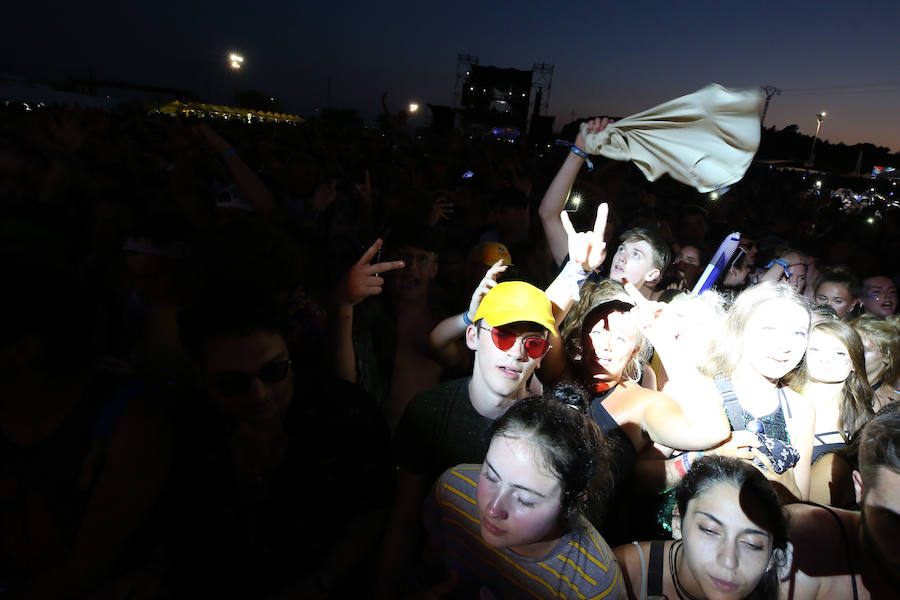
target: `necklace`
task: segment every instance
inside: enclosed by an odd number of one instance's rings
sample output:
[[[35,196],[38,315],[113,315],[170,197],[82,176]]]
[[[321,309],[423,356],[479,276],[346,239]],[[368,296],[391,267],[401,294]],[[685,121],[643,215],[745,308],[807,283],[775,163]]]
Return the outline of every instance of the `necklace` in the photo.
[[[680,600],[699,600],[691,595],[682,585],[678,577],[677,566],[677,557],[678,553],[681,549],[683,542],[680,541],[673,544],[670,548],[669,556],[670,570],[675,588],[677,594]]]

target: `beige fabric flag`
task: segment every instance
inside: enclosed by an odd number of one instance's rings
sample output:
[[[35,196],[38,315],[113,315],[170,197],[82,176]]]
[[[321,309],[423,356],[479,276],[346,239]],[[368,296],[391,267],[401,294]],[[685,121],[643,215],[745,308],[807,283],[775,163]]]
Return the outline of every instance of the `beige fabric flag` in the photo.
[[[701,192],[708,192],[738,182],[747,170],[759,146],[761,133],[760,112],[763,95],[759,90],[729,90],[716,84],[710,84],[698,91],[612,123],[604,131],[594,134],[586,132],[586,124],[581,124],[581,133],[585,139],[587,152],[618,160],[632,160],[651,182],[666,173],[677,180],[692,186]]]

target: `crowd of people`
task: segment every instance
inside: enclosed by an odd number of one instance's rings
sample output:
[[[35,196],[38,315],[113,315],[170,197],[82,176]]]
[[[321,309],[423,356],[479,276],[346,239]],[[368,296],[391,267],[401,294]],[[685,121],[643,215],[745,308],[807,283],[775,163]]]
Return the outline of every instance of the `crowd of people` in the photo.
[[[572,134],[573,150],[407,129],[390,117],[377,128],[323,118],[299,125],[177,118],[124,109],[113,112],[66,107],[25,109],[0,106],[0,307],[3,381],[0,386],[0,592],[14,598],[647,598],[894,598],[900,581],[900,317],[897,313],[898,212],[883,206],[876,223],[844,210],[803,175],[756,165],[728,192],[711,198],[668,179],[649,184],[631,163],[596,158],[587,171],[582,133]],[[722,238],[735,231],[741,238],[711,290],[692,294]],[[587,132],[601,132],[611,120],[587,120]]]

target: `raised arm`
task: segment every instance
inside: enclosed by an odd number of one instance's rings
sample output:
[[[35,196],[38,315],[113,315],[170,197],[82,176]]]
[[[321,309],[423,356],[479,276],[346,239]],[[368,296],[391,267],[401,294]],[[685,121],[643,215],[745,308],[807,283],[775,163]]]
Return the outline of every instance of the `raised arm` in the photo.
[[[384,281],[382,273],[405,267],[404,261],[372,262],[383,245],[383,240],[377,239],[373,244],[351,268],[336,290],[335,297],[337,307],[334,326],[335,344],[335,364],[336,374],[343,379],[352,383],[356,381],[357,375],[352,335],[353,321],[353,307],[367,297],[380,294]]]
[[[463,338],[467,327],[472,321],[483,298],[497,283],[497,278],[508,269],[501,258],[489,268],[472,295],[469,307],[466,312],[448,317],[441,321],[432,331],[429,337],[430,344],[440,362],[447,367],[461,363],[462,351],[460,344],[455,343]]]
[[[220,156],[242,195],[261,215],[271,219],[277,215],[277,209],[273,194],[250,168],[243,161],[229,142],[204,123],[193,125],[192,131],[206,143],[208,147]]]
[[[602,203],[598,207],[593,230],[579,233],[575,231],[565,210],[560,213],[560,221],[566,234],[569,260],[545,292],[553,306],[555,322],[558,328],[579,296],[580,288],[589,273],[602,264],[606,255],[606,244],[603,239],[608,215],[608,204]],[[542,361],[540,376],[543,381],[556,381],[564,371],[569,360],[560,337],[550,332],[551,349]]]
[[[568,249],[567,233],[559,215],[565,206],[573,184],[585,160],[573,152],[570,152],[548,188],[539,206],[539,216],[552,254],[556,264],[561,265],[565,259]],[[595,133],[604,130],[611,120],[607,118],[589,120],[588,125],[589,130]],[[583,150],[585,146],[584,138],[579,131],[574,145]]]
[[[723,408],[721,398],[713,382],[698,371],[693,363],[694,359],[679,351],[673,333],[667,331],[658,317],[668,305],[646,300],[633,284],[626,282],[625,289],[635,303],[635,308],[631,312],[633,321],[643,331],[657,352],[670,377],[663,392],[645,406],[642,416],[642,427],[654,442],[682,450],[703,450],[714,446],[727,439],[730,433],[730,425]]]

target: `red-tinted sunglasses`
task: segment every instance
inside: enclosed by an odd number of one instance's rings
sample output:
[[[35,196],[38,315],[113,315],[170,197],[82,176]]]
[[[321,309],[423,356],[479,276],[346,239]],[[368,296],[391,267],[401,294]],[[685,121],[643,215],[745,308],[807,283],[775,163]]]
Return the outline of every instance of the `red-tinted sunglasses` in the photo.
[[[530,358],[535,359],[542,358],[551,347],[548,339],[540,337],[528,336],[530,337],[521,337],[515,333],[509,332],[499,328],[492,328],[484,326],[479,326],[480,329],[486,330],[491,332],[491,338],[495,346],[502,351],[507,351],[515,345],[518,339],[522,339],[523,344],[526,354]]]

